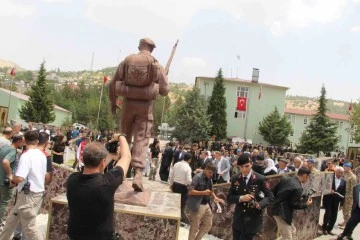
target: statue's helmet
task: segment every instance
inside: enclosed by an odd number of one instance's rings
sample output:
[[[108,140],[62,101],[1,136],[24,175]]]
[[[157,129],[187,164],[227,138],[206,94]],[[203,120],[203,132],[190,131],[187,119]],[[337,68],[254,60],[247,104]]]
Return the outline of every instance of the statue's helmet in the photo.
[[[151,48],[156,48],[156,46],[154,42],[149,38],[142,38],[144,39],[140,39],[139,43],[139,47],[142,45],[147,45],[153,47]]]

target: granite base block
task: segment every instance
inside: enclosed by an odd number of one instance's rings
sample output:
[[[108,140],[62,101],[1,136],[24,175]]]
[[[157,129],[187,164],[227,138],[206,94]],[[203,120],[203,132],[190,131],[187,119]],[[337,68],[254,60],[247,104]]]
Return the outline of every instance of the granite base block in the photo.
[[[139,206],[123,204],[115,201],[114,214],[114,218],[115,232],[120,235],[120,239],[125,240],[139,239],[146,240],[156,239],[159,240],[175,240],[178,238],[180,223],[180,195],[166,192],[151,192],[148,204],[145,206]],[[67,240],[67,224],[69,213],[66,196],[64,193],[51,200],[48,231],[47,235],[49,240]]]

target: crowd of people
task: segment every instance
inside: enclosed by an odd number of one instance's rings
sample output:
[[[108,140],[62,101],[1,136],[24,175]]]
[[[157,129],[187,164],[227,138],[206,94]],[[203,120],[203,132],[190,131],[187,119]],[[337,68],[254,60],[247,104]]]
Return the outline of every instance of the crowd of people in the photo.
[[[334,235],[333,230],[339,208],[343,211],[344,221],[338,225],[345,230],[337,239],[350,239],[353,231],[360,219],[360,189],[355,175],[352,171],[352,166],[343,155],[335,156],[329,161],[325,162],[317,169],[315,160],[304,155],[287,153],[285,148],[273,146],[264,147],[260,144],[236,143],[214,141],[183,144],[177,141],[168,143],[161,149],[159,140],[155,139],[149,146],[147,157],[147,167],[142,173],[151,180],[155,180],[159,171],[160,181],[169,183],[171,191],[181,194],[181,222],[190,222],[189,239],[200,239],[211,230],[213,216],[210,202],[213,201],[221,212],[220,204],[236,204],[232,229],[234,239],[251,239],[262,232],[262,215],[266,207],[270,206],[280,234],[285,239],[295,239],[296,229],[292,222],[293,210],[308,208],[312,203],[311,194],[304,193],[302,185],[308,181],[310,174],[321,171],[334,172],[334,177],[331,193],[323,197],[324,212],[322,230],[325,235]],[[0,218],[4,220],[6,209],[16,191],[16,203],[6,218],[6,223],[0,235],[0,240],[17,239],[42,239],[42,235],[36,227],[36,217],[40,207],[46,184],[51,183],[52,169],[52,162],[62,164],[66,146],[75,150],[75,160],[74,165],[79,171],[70,175],[67,181],[67,195],[70,212],[68,230],[69,237],[74,240],[89,239],[114,239],[113,218],[114,197],[115,191],[131,171],[130,163],[131,157],[130,148],[124,135],[112,132],[95,134],[88,129],[70,129],[63,134],[61,129],[57,129],[52,137],[46,126],[40,130],[30,128],[23,132],[18,123],[5,129],[0,139],[0,211]],[[227,199],[220,199],[214,192],[213,187],[214,183],[219,184],[231,183]],[[276,174],[285,174],[278,184],[270,188],[266,176]],[[286,174],[294,171],[293,175]],[[190,214],[186,214],[185,207]]]
[[[205,199],[212,195],[208,190],[212,191],[212,183],[231,183],[230,192],[227,201],[236,205],[233,222],[233,239],[251,239],[261,232],[261,219],[256,220],[255,216],[261,216],[263,208],[270,205],[281,236],[285,239],[294,239],[297,231],[292,223],[293,210],[306,208],[312,204],[312,199],[303,192],[302,184],[308,181],[310,174],[321,171],[334,172],[334,176],[331,194],[325,195],[323,199],[323,207],[325,211],[321,230],[324,235],[335,235],[332,230],[337,219],[337,213],[339,209],[343,211],[344,221],[338,225],[345,231],[337,239],[350,239],[353,231],[360,218],[359,192],[355,187],[357,183],[356,177],[352,170],[352,164],[347,161],[343,153],[336,155],[329,161],[324,161],[318,169],[314,159],[301,154],[287,153],[283,149],[272,146],[265,148],[261,145],[253,145],[245,143],[220,144],[216,142],[210,145],[200,143],[184,144],[177,142],[170,142],[163,148],[159,174],[161,181],[169,181],[171,190],[176,193],[181,194],[181,218],[183,222],[189,222],[188,217],[185,212],[185,206],[190,210],[190,232],[189,239],[200,239],[211,227],[212,211],[203,210],[202,206],[208,203]],[[248,184],[249,179],[258,179],[275,174],[285,174],[282,180],[270,190],[262,183]],[[259,203],[257,212],[257,207],[249,207],[248,203],[254,200]],[[199,183],[199,179],[211,179],[210,183]],[[252,222],[258,222],[254,225],[243,221],[250,218]],[[197,199],[199,206],[194,209],[194,203]],[[286,176],[292,172],[296,175],[293,177]],[[213,194],[215,203],[220,200]],[[197,190],[196,195],[192,190]],[[202,226],[198,223],[202,221]]]

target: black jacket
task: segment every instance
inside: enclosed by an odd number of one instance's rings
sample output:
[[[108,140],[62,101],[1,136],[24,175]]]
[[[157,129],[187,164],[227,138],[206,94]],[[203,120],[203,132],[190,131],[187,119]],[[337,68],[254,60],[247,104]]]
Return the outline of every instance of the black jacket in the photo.
[[[335,202],[340,203],[341,206],[343,206],[344,200],[345,199],[339,196],[340,195],[333,193],[335,194],[328,194],[323,196],[323,202]],[[335,190],[335,175],[334,173],[332,188],[332,190],[338,193],[343,196],[345,196],[346,184],[346,183],[343,177],[342,179],[341,177],[340,184],[337,190]]]
[[[161,163],[163,166],[168,167],[170,166],[172,161],[173,155],[173,151],[172,146],[171,148],[170,146],[166,148],[163,153]]]
[[[273,193],[275,197],[275,201],[272,207],[272,214],[276,216],[280,216],[284,221],[290,225],[292,224],[293,210],[296,209],[304,209],[307,207],[306,200],[301,201],[302,192],[303,194],[303,189],[299,180],[296,175],[292,177],[284,176],[272,189]]]
[[[360,207],[358,206],[359,204],[359,198],[360,188],[360,184],[357,184],[353,189],[353,200],[352,211],[353,211],[357,208],[355,207]]]
[[[274,201],[274,197],[269,187],[264,176],[253,171],[251,177],[246,186],[246,183],[240,174],[234,175],[231,179],[231,184],[227,200],[229,204],[236,204],[236,206],[233,218],[233,228],[245,233],[255,233],[261,231],[263,222],[262,217],[262,211],[265,207],[269,205]],[[240,202],[239,201],[241,195],[245,195],[250,193],[254,187],[256,199],[262,209],[258,209],[250,207],[248,203]],[[259,195],[261,191],[265,197],[261,198]]]
[[[182,161],[186,152],[182,150],[183,151],[176,150],[174,154],[173,152],[173,159],[174,157],[173,161],[173,165],[174,164],[181,161],[181,159]],[[180,153],[182,153],[181,157],[180,154]]]
[[[265,167],[261,165],[257,162],[256,161],[254,162],[253,163],[252,167],[253,171],[254,171],[262,175],[264,175],[264,173]]]

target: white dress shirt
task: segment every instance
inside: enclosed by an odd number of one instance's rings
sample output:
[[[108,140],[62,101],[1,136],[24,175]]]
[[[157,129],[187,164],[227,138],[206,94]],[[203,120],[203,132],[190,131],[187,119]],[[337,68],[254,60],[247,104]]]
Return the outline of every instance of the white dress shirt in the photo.
[[[192,171],[190,165],[189,167],[189,163],[183,160],[179,162],[178,162],[174,165],[173,169],[170,175],[170,185],[171,185],[175,182],[182,184],[187,186],[191,184],[192,180],[191,173]]]
[[[335,192],[337,190],[341,182],[341,178],[339,178],[335,177]]]

